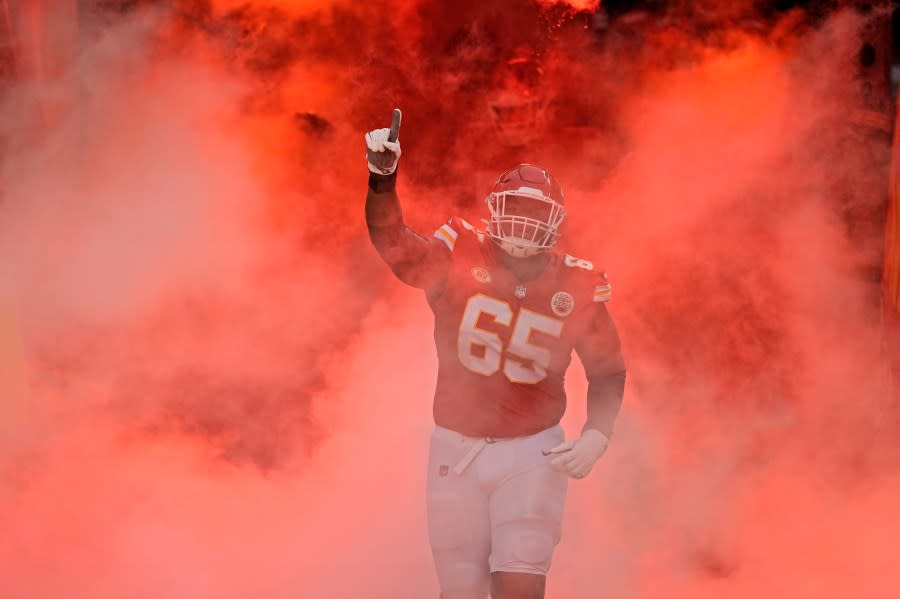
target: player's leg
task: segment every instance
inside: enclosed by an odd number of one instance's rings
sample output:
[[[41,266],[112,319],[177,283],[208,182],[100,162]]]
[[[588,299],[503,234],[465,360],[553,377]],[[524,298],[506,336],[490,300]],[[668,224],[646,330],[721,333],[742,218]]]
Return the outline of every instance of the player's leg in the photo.
[[[429,537],[434,561],[443,599],[487,599],[490,583],[489,556],[491,548],[491,534],[488,497],[479,484],[474,468],[468,468],[459,475],[452,470],[468,452],[475,440],[441,429],[432,436],[428,467],[427,504]]]
[[[492,551],[490,560],[492,576],[492,599],[541,599],[544,595],[546,576],[550,566],[553,552],[560,539],[564,506],[568,482],[566,475],[552,468],[549,457],[543,455],[541,450],[563,441],[564,435],[561,428],[555,427],[530,437],[511,442],[515,454],[510,475],[501,480],[491,493],[490,508],[492,527]]]
[[[497,572],[491,574],[491,599],[543,599],[545,591],[546,576],[542,575],[513,572]]]

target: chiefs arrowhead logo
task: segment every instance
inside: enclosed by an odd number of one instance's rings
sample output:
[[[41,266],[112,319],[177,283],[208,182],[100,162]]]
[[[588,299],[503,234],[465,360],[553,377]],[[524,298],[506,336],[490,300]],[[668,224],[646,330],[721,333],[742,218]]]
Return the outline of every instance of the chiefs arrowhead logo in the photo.
[[[561,291],[554,294],[551,299],[551,308],[554,314],[560,317],[565,317],[571,314],[574,309],[574,298],[569,292]]]
[[[471,274],[475,280],[481,283],[489,283],[491,280],[491,276],[489,272],[485,268],[481,267],[473,267],[471,270]]]

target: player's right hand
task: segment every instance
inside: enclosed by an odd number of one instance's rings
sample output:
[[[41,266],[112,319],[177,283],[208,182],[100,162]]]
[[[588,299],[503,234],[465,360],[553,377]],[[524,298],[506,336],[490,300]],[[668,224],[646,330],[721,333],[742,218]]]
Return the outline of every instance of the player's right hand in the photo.
[[[365,138],[367,151],[366,156],[369,170],[374,173],[384,175],[392,174],[396,170],[401,151],[398,138],[401,116],[401,111],[394,108],[391,127],[375,129],[366,133]]]

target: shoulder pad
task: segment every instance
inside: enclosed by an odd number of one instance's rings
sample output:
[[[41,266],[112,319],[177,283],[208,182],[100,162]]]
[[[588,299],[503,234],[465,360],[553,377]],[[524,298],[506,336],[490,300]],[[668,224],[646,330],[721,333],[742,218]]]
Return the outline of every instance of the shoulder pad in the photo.
[[[578,258],[568,254],[565,254],[564,258],[564,262],[565,266],[573,268],[579,268],[583,269],[587,271],[594,271],[594,264],[590,261],[584,259]]]

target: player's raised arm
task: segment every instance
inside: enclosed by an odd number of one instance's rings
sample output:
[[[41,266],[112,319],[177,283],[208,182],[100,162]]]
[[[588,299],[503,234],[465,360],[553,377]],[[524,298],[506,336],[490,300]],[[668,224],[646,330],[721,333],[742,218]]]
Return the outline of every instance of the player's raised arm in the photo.
[[[369,131],[365,137],[367,151],[366,156],[370,173],[365,208],[366,220],[370,238],[381,256],[399,279],[410,285],[421,288],[430,288],[440,283],[446,275],[450,257],[443,244],[422,237],[405,225],[396,189],[397,166],[401,153],[399,138],[401,111],[394,108],[391,127]]]

